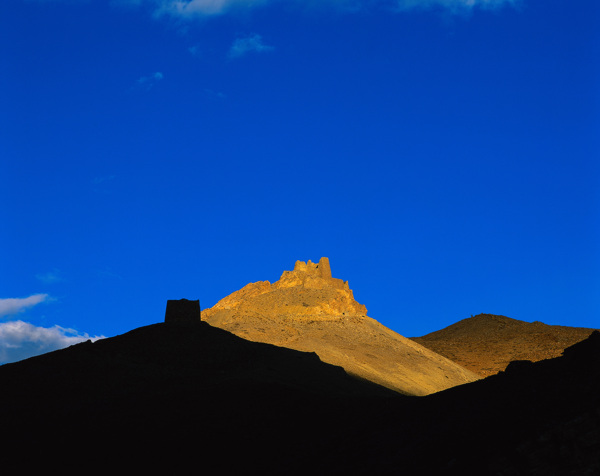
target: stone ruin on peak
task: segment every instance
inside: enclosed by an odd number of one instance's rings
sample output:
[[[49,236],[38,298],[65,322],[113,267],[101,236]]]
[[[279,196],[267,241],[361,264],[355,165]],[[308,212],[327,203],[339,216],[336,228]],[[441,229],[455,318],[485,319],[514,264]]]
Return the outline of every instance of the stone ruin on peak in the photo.
[[[293,271],[283,271],[280,279],[272,284],[268,281],[261,281],[249,284],[221,300],[213,307],[203,311],[202,318],[210,323],[220,313],[220,318],[224,318],[223,311],[230,317],[252,314],[256,314],[264,317],[287,316],[298,319],[308,316],[319,319],[335,317],[364,317],[367,313],[366,307],[356,301],[347,281],[332,277],[328,258],[322,257],[318,263],[296,261]]]
[[[211,308],[202,310],[202,320],[212,326],[221,328],[248,340],[272,344],[306,352],[315,352],[323,362],[343,367],[348,373],[373,382],[401,393],[412,395],[423,395],[479,379],[477,375],[387,328],[367,315],[366,307],[356,301],[347,281],[333,278],[328,258],[322,257],[318,263],[296,261],[293,271],[284,271],[277,282],[261,281],[250,283],[222,299]]]
[[[294,272],[304,272],[313,275],[318,276],[325,279],[332,278],[332,275],[329,260],[327,257],[322,257],[318,263],[314,263],[310,260],[306,263],[299,260],[295,262]]]
[[[338,289],[351,296],[354,301],[348,282],[337,278],[333,278],[328,257],[322,257],[318,263],[313,263],[310,259],[306,263],[302,261],[296,261],[293,271],[284,271],[279,280],[271,285],[279,289],[298,286],[303,286],[304,288],[321,289],[325,288]],[[366,314],[366,307],[363,313],[361,309],[362,314]]]

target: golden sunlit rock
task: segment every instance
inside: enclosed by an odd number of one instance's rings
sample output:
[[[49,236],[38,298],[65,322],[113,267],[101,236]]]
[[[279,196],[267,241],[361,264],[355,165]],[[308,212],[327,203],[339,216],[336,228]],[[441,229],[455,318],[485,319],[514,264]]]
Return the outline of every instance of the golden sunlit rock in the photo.
[[[595,329],[552,325],[536,322],[530,323],[503,316],[487,314],[479,314],[453,324],[445,328],[421,337],[414,337],[414,341],[448,358],[483,377],[489,376],[505,370],[509,363],[516,360],[526,360],[535,362],[546,359],[559,357],[565,349],[589,337]]]
[[[325,256],[317,263],[297,261],[293,271],[284,271],[279,280],[273,283],[266,281],[251,283],[221,300],[211,308],[202,311],[202,320],[249,340],[317,353],[322,361],[343,367],[348,373],[405,394],[414,395],[424,395],[476,380],[479,376],[444,357],[394,332],[368,316],[366,307],[356,301],[347,281],[332,277],[329,261]]]

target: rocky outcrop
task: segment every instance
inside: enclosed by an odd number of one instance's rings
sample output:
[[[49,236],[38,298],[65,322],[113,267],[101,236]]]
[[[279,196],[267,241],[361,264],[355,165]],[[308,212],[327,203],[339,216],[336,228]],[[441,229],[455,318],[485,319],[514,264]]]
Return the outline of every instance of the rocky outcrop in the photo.
[[[213,307],[203,311],[203,319],[209,321],[219,312],[226,310],[228,314],[251,313],[259,313],[265,317],[284,316],[292,316],[296,318],[304,316],[314,319],[323,319],[336,318],[340,316],[351,317],[365,317],[367,313],[366,307],[356,301],[347,281],[332,277],[328,258],[324,257],[317,263],[297,261],[293,271],[284,271],[279,280],[271,284],[268,280],[249,284],[221,300]]]
[[[292,271],[284,271],[279,280],[273,283],[266,281],[251,283],[221,300],[211,308],[202,311],[202,320],[249,340],[317,353],[324,362],[340,366],[349,373],[404,394],[423,395],[475,380],[479,377],[455,363],[396,333],[368,316],[366,307],[356,301],[347,281],[332,277],[329,261],[325,256],[318,263],[297,261]]]

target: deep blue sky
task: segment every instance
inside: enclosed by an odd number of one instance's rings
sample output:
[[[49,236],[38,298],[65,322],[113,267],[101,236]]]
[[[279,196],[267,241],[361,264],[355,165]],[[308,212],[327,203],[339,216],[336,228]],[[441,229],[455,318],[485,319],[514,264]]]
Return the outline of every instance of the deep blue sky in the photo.
[[[0,310],[0,347],[38,346],[51,329],[57,342],[66,336],[110,336],[163,320],[167,299],[200,299],[203,309],[250,282],[276,279],[297,261],[329,256],[334,276],[346,280],[370,316],[405,336],[423,335],[480,312],[495,313],[527,321],[600,328],[600,9],[597,0],[363,0],[285,1],[197,0],[178,12],[172,0],[2,0],[0,7]],[[208,4],[224,7],[220,12],[205,11]]]

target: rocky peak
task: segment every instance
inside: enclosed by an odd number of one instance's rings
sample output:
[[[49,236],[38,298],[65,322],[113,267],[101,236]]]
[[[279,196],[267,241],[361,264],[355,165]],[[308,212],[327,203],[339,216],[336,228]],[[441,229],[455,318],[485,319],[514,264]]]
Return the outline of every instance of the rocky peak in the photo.
[[[352,292],[349,287],[348,282],[332,277],[331,269],[328,257],[322,257],[318,263],[313,263],[310,259],[306,263],[302,261],[296,261],[293,271],[284,271],[279,280],[272,285],[278,288],[287,288],[299,286],[306,288],[317,289],[331,288]]]
[[[203,318],[207,318],[219,310],[247,309],[262,315],[275,315],[300,316],[309,314],[317,317],[346,316],[366,316],[367,310],[365,306],[356,302],[347,281],[332,277],[330,264],[328,258],[322,257],[318,263],[296,261],[293,271],[284,271],[279,280],[271,284],[268,280],[249,284],[218,302],[214,307],[203,312]]]
[[[215,327],[219,327],[248,340],[276,345],[306,352],[315,352],[323,362],[343,367],[347,373],[376,383],[398,392],[413,395],[423,395],[475,380],[480,377],[447,359],[400,335],[368,316],[366,307],[356,301],[347,282],[332,277],[329,260],[323,256],[318,263],[297,261],[293,270],[284,271],[279,280],[273,283],[266,281],[252,283],[224,298],[211,308],[202,311],[202,320]]]

